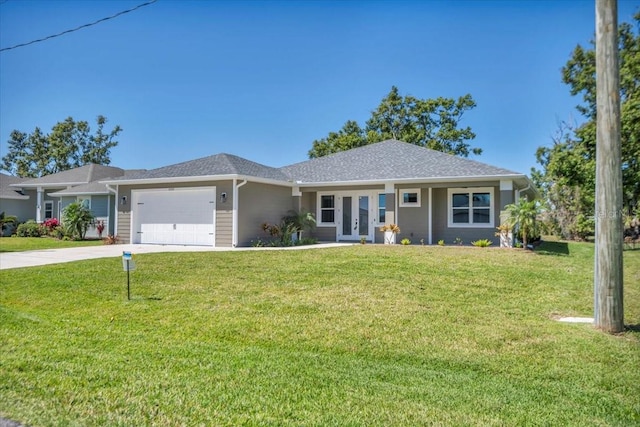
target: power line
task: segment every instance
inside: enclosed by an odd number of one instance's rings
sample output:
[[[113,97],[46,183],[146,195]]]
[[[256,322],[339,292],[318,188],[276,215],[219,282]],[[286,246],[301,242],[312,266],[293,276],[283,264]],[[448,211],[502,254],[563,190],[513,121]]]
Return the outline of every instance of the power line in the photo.
[[[133,8],[119,12],[111,16],[106,17],[98,20],[94,22],[82,25],[78,27],[39,39],[24,43],[18,44],[13,46],[0,49],[0,52],[6,51],[26,46],[61,36],[70,33],[89,27],[93,26],[102,22],[113,19],[127,13],[132,12],[142,7],[147,6],[156,2],[158,0],[151,0]]]

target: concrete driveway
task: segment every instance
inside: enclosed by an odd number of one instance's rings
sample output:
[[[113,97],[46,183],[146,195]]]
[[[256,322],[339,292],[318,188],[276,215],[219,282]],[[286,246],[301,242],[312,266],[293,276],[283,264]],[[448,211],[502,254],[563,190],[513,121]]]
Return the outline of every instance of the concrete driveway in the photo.
[[[353,244],[335,243],[325,243],[306,246],[297,246],[282,248],[219,248],[199,246],[159,245],[146,245],[138,244],[93,246],[72,248],[39,250],[20,252],[8,252],[0,253],[0,270],[46,265],[91,259],[115,257],[122,256],[123,250],[135,254],[169,252],[195,252],[265,250],[288,250],[315,249],[331,247],[348,246]]]

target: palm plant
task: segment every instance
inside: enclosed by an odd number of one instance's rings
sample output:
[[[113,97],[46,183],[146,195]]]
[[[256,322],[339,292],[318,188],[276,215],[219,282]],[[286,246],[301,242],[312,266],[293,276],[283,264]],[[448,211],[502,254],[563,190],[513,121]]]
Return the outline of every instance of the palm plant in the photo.
[[[514,227],[518,227],[522,233],[523,247],[525,250],[527,247],[527,238],[537,233],[538,227],[538,223],[537,218],[539,214],[540,210],[538,203],[534,200],[530,201],[522,197],[517,203],[508,205],[505,208],[507,215],[507,223]]]
[[[63,223],[65,227],[76,240],[83,240],[90,225],[94,223],[94,218],[89,209],[82,204],[75,202],[77,203],[72,203],[65,208],[63,212]]]
[[[305,230],[313,230],[316,225],[316,220],[313,214],[310,212],[302,210],[299,212],[293,210],[289,211],[289,215],[283,218],[284,222],[289,223],[293,225],[297,234],[298,239],[302,239],[302,235]]]

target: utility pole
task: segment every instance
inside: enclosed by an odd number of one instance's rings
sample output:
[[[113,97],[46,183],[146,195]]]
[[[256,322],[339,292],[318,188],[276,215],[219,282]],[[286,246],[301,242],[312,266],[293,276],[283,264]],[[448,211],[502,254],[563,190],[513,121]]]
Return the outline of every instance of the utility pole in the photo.
[[[620,122],[620,103],[618,41],[617,0],[596,0],[596,92],[597,114],[596,167],[596,205],[594,297],[595,326],[610,334],[624,331],[623,298],[623,262],[622,257],[623,245],[622,214],[622,174]]]

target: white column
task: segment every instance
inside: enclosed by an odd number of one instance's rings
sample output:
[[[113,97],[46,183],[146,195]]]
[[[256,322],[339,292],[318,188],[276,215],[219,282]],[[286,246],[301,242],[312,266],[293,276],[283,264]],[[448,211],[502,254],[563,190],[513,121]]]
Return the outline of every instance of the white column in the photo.
[[[41,224],[42,220],[42,215],[43,195],[43,188],[38,186],[37,191],[37,196],[36,217],[36,222]]]
[[[432,187],[429,187],[428,190],[428,244],[431,245],[433,244],[432,239],[432,223],[433,225],[432,218]]]

